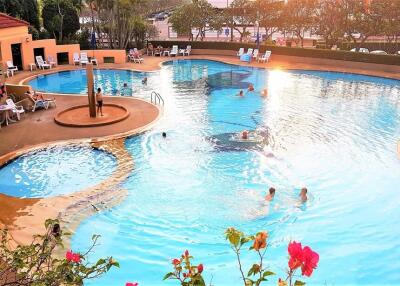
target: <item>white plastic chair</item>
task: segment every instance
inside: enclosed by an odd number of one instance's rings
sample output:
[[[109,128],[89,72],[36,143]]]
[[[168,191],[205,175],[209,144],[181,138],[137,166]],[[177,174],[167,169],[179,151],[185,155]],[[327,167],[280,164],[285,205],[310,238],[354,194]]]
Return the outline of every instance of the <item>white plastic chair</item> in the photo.
[[[81,54],[80,52],[80,65],[86,64],[85,65],[89,63],[88,57],[87,53],[82,52]]]
[[[256,49],[253,51],[253,58],[257,60],[258,59],[259,51],[260,50]]]
[[[16,106],[12,99],[7,99],[6,102],[7,105],[12,108],[12,113],[16,115],[18,122],[20,119],[20,115],[25,113],[25,111],[23,107],[21,106]]]
[[[51,65],[47,63],[43,60],[42,56],[36,56],[36,61],[39,68],[39,69],[43,69],[44,70],[45,68],[49,68],[50,70],[51,66]]]
[[[13,62],[12,61],[8,61],[6,62],[7,66],[7,74],[10,73],[12,74],[10,75],[13,75],[15,71],[16,72],[18,71],[18,67],[13,65]]]
[[[74,53],[73,55],[73,59],[74,65],[80,64],[80,58],[78,53]]]
[[[252,48],[248,48],[247,53],[248,55],[252,56],[253,54],[253,49]]]
[[[172,56],[177,56],[178,54],[178,47],[177,45],[173,45],[172,48],[172,50],[171,50],[169,55]]]
[[[237,53],[238,58],[239,57],[243,55],[244,53],[244,48],[240,48]]]
[[[269,61],[270,58],[272,53],[271,51],[266,51],[265,54],[258,58],[258,62],[264,62],[264,63]]]
[[[51,67],[56,67],[57,63],[53,57],[54,56],[49,55],[48,58],[48,65],[49,63]]]

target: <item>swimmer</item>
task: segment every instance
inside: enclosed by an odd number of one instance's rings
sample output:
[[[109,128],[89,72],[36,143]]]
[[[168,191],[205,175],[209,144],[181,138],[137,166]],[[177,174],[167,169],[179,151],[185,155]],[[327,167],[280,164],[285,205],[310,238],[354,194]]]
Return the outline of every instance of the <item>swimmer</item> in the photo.
[[[147,77],[146,77],[142,79],[142,83],[143,85],[147,85]]]
[[[269,187],[269,193],[265,198],[266,201],[272,201],[275,195],[275,190],[276,192],[275,188],[271,187],[270,189]]]
[[[121,93],[119,93],[123,96],[132,96],[132,90],[133,89],[129,88],[127,83],[124,83],[123,86],[122,90],[121,88]]]
[[[300,200],[302,203],[306,202],[308,198],[307,197],[307,192],[308,192],[307,188],[303,187],[301,190],[300,194],[299,195]]]
[[[236,95],[242,97],[244,96],[244,94],[243,90],[240,90],[239,94]]]
[[[254,87],[253,84],[249,84],[247,91],[249,92],[253,92],[254,91]]]
[[[247,140],[248,139],[249,131],[245,130],[241,132],[241,139]]]
[[[162,137],[164,138],[168,137],[167,136],[166,132],[162,132]]]
[[[266,97],[268,96],[268,91],[266,88],[262,90],[261,95],[261,96]]]

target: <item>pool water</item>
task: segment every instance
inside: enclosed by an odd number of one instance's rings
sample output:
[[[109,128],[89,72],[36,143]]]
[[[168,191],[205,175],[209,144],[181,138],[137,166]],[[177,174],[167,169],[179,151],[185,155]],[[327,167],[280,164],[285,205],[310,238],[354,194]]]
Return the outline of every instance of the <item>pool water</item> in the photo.
[[[28,82],[29,85],[35,90],[52,93],[73,94],[87,94],[87,84],[86,69],[80,69],[78,70],[57,72],[46,75],[40,75]],[[101,87],[105,95],[120,95],[125,82],[128,85],[128,89],[135,93],[147,91],[151,91],[150,84],[144,86],[141,82],[143,78],[150,77],[152,73],[137,72],[126,70],[94,69],[94,82],[95,88]]]
[[[79,227],[71,242],[74,251],[85,250],[93,233],[102,235],[101,244],[96,249],[91,259],[112,255],[120,262],[121,267],[86,285],[124,285],[126,281],[138,281],[140,285],[176,285],[175,281],[162,282],[162,276],[171,269],[170,259],[178,256],[187,248],[195,257],[195,263],[204,263],[207,285],[242,285],[235,257],[224,237],[224,230],[232,225],[249,234],[262,230],[269,230],[270,238],[266,261],[271,270],[278,273],[268,285],[276,284],[278,277],[284,277],[287,264],[287,244],[293,239],[311,247],[321,256],[318,268],[310,279],[304,279],[311,285],[398,285],[400,280],[399,237],[400,162],[396,154],[396,145],[400,137],[400,89],[398,81],[358,75],[328,72],[265,70],[200,60],[179,60],[166,63],[160,71],[151,75],[151,88],[160,92],[166,102],[164,115],[152,131],[127,140],[126,147],[135,159],[135,169],[122,187],[129,191],[129,196],[122,204],[85,220]],[[266,138],[267,146],[253,145],[237,148],[237,143],[230,141],[231,134],[245,129],[262,131]],[[297,196],[302,186],[309,188],[309,200],[305,205],[299,206]],[[278,189],[274,200],[269,206],[263,199],[270,185]],[[248,270],[257,257],[253,254],[244,253],[243,260],[244,268]],[[246,88],[250,82],[255,85],[255,92],[246,94],[243,98],[234,95]],[[264,87],[268,87],[268,98],[262,98],[259,93]],[[134,81],[138,81],[140,76],[133,73]],[[167,138],[163,139],[160,134],[167,131]]]
[[[83,146],[75,146],[47,148],[39,151],[28,153],[16,159],[4,167],[0,169],[0,192],[4,194],[16,197],[29,198],[47,197],[72,193],[90,186],[93,186],[109,177],[116,168],[116,161],[114,157],[102,151],[92,149],[91,147],[82,145]],[[106,169],[101,167],[106,165]]]

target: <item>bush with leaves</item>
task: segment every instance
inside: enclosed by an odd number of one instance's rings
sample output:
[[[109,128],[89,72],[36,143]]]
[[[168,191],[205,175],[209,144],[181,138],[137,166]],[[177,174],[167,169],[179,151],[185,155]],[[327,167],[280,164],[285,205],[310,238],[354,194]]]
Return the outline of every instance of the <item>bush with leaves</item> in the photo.
[[[6,286],[13,285],[48,286],[71,285],[83,285],[85,280],[96,278],[107,272],[113,267],[119,267],[119,263],[111,257],[104,259],[99,259],[96,263],[91,264],[87,261],[88,255],[96,245],[100,236],[93,235],[92,240],[92,244],[88,250],[84,253],[75,253],[70,250],[66,252],[65,258],[60,258],[55,255],[55,252],[63,248],[63,236],[67,236],[70,234],[62,232],[58,220],[47,219],[45,223],[46,231],[45,235],[35,235],[33,241],[28,245],[19,245],[15,247],[11,246],[12,241],[7,230],[1,230],[0,255],[0,285]]]

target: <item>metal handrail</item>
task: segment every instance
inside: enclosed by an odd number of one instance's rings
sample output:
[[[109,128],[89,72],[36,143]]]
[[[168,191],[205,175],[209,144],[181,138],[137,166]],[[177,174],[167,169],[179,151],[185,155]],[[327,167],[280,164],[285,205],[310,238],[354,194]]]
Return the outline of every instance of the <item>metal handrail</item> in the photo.
[[[158,93],[154,91],[151,94],[151,102],[157,105],[157,100],[158,102],[158,104],[161,105],[161,102],[163,106],[164,104],[164,100],[159,93]]]

